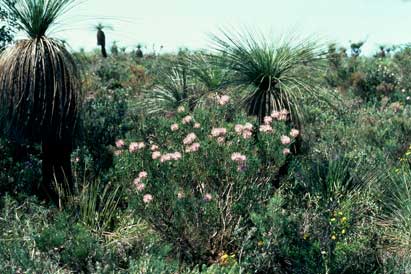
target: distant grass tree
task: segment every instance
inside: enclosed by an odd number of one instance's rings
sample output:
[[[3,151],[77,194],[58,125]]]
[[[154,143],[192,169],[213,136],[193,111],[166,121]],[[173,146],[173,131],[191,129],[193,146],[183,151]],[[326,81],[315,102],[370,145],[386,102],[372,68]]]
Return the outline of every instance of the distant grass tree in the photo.
[[[263,36],[254,34],[250,32],[232,32],[223,30],[221,35],[214,35],[212,36],[218,56],[217,61],[222,67],[232,71],[230,79],[231,84],[242,87],[247,91],[244,97],[244,101],[250,115],[257,115],[261,123],[266,115],[270,115],[273,110],[287,109],[291,113],[291,117],[294,121],[298,121],[301,117],[301,96],[305,93],[315,94],[316,90],[316,86],[310,77],[308,72],[319,69],[319,48],[317,44],[307,40],[294,43],[286,40],[282,40],[276,45]]]
[[[59,17],[73,5],[74,0],[18,0],[15,5],[8,5],[8,0],[0,0],[0,6],[15,18],[18,25],[27,34],[28,38],[19,41],[14,45],[6,49],[0,57],[0,129],[16,143],[42,143],[42,162],[43,182],[41,186],[41,194],[55,202],[59,199],[54,185],[56,181],[66,191],[72,190],[72,175],[70,158],[76,119],[81,97],[79,77],[79,73],[74,59],[61,42],[46,36],[47,31],[54,25]]]
[[[106,46],[106,37],[104,32],[103,29],[113,29],[109,26],[105,26],[100,23],[99,24],[95,26],[95,27],[97,31],[97,45],[100,46],[101,46],[101,52],[103,57],[105,58],[108,56],[107,53],[105,46]]]

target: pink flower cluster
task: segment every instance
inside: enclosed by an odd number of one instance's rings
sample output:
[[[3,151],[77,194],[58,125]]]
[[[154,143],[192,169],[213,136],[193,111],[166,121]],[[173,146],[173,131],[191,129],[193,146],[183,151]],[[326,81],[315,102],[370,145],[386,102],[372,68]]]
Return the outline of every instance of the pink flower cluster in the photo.
[[[212,199],[212,195],[210,193],[206,193],[203,198],[205,202],[210,202]]]
[[[154,144],[152,146],[151,144],[150,150],[154,152],[154,151],[158,151],[159,150],[159,146]]]
[[[147,204],[151,202],[152,202],[153,198],[154,197],[150,194],[145,194],[143,197],[143,202]]]
[[[232,160],[237,163],[244,163],[246,160],[246,156],[241,154],[241,153],[236,152],[231,155],[231,160]]]
[[[173,160],[176,161],[182,158],[182,156],[180,152],[173,152],[175,153],[170,153],[164,154],[160,156],[160,161],[161,163]]]
[[[287,135],[282,135],[281,138],[281,143],[284,145],[288,145],[292,142],[291,141],[290,137],[286,136]]]
[[[260,129],[260,132],[266,133],[273,132],[273,129],[271,125],[265,124],[263,125],[261,125],[259,131]]]
[[[135,178],[133,182],[137,190],[138,191],[140,192],[144,190],[145,189],[145,185],[146,184],[142,183],[142,180],[147,178],[148,174],[146,173],[148,172],[142,171],[138,174],[140,175],[136,178]]]
[[[193,128],[200,129],[198,128],[202,128],[201,127],[200,123],[196,122],[195,124],[194,122]]]
[[[132,153],[133,153],[139,150],[144,148],[145,146],[144,142],[131,142],[129,146],[129,152]]]
[[[251,123],[247,123],[243,125],[239,124],[236,124],[234,129],[237,134],[242,136],[244,139],[248,139],[251,138],[253,129],[253,125]]]
[[[271,117],[274,119],[278,120],[279,121],[285,121],[289,118],[288,117],[289,112],[285,109],[284,109],[280,111],[274,111],[271,113]]]
[[[225,104],[229,103],[230,99],[230,97],[226,95],[221,95],[223,96],[217,96],[218,104],[222,106],[227,105]]]
[[[283,135],[281,137],[281,143],[284,145],[289,145],[291,142],[291,138],[289,136]],[[293,128],[290,132],[290,136],[293,138],[297,138],[298,137],[300,133],[299,130]],[[289,155],[291,152],[289,148],[284,148],[283,150],[283,154],[285,155]]]
[[[124,147],[125,143],[124,140],[120,139],[116,141],[115,144],[117,148],[121,148]]]
[[[180,113],[184,112],[185,110],[184,106],[180,106],[177,108],[177,112]]]
[[[192,120],[193,119],[192,116],[188,115],[186,116],[182,119],[182,123],[185,124],[189,124]]]
[[[188,153],[195,152],[199,150],[200,146],[200,144],[198,143],[194,143],[189,146],[185,148],[187,149],[185,151]]]
[[[196,134],[194,133],[190,133],[184,138],[183,143],[185,145],[191,145],[197,138]]]
[[[212,129],[211,133],[212,137],[218,138],[216,137],[225,137],[226,133],[227,133],[227,129],[225,128],[212,128]]]
[[[246,166],[246,156],[241,154],[241,153],[236,152],[231,155],[231,160],[237,163],[237,171],[244,171]]]
[[[179,129],[179,125],[177,123],[173,123],[175,124],[172,124],[170,128],[171,128],[171,132],[172,130],[173,132],[178,130]]]
[[[297,138],[298,137],[300,132],[298,131],[300,130],[295,129],[291,129],[290,134],[290,136],[294,137],[292,138]]]

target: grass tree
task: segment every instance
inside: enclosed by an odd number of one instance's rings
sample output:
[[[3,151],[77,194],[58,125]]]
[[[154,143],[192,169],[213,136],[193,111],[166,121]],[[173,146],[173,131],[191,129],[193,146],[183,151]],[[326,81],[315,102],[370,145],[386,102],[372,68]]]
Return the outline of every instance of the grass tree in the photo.
[[[220,65],[232,72],[230,79],[231,84],[245,88],[244,101],[250,115],[254,115],[258,116],[260,121],[263,121],[264,116],[270,115],[273,110],[287,109],[296,123],[301,119],[301,96],[305,93],[315,94],[316,88],[308,72],[318,68],[319,62],[319,49],[316,43],[309,41],[293,42],[283,39],[276,44],[270,41],[264,36],[247,32],[232,32],[223,30],[221,35],[213,35],[212,37],[218,56],[217,60]]]
[[[21,29],[25,31],[27,38],[16,42],[13,46],[6,49],[0,57],[0,126],[4,133],[17,142],[41,143],[42,149],[42,163],[43,181],[40,195],[57,202],[58,194],[55,189],[55,182],[66,191],[72,190],[72,185],[70,157],[77,114],[81,97],[79,75],[75,61],[70,53],[60,41],[46,36],[49,29],[54,26],[59,17],[73,5],[74,0],[18,0],[14,6],[7,5],[8,0],[0,0],[0,5],[12,15]]]
[[[106,58],[107,56],[107,52],[105,47],[106,43],[106,38],[105,34],[103,30],[104,29],[106,28],[107,29],[112,27],[102,25],[100,22],[99,24],[95,26],[95,27],[97,31],[97,45],[100,46],[101,46],[101,52],[103,57]]]

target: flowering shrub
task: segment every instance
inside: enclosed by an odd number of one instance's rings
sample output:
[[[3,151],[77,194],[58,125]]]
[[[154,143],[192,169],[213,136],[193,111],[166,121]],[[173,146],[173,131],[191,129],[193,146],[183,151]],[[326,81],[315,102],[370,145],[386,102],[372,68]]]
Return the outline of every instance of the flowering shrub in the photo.
[[[298,130],[287,128],[285,121],[289,113],[283,111],[279,116],[275,112],[258,130],[258,125],[254,125],[241,114],[230,114],[230,123],[226,121],[226,109],[229,98],[219,98],[218,107],[213,110],[198,110],[189,114],[182,108],[171,118],[153,118],[147,121],[140,132],[125,140],[124,149],[115,160],[115,172],[119,179],[127,185],[136,213],[150,223],[154,229],[160,233],[164,239],[172,244],[184,259],[194,263],[206,263],[218,259],[218,254],[234,253],[238,245],[236,235],[246,233],[245,229],[249,223],[249,213],[259,208],[270,198],[273,192],[272,183],[279,169],[290,155],[289,147],[298,136]],[[261,129],[270,126],[269,132]],[[132,146],[134,149],[127,149],[127,145]]]

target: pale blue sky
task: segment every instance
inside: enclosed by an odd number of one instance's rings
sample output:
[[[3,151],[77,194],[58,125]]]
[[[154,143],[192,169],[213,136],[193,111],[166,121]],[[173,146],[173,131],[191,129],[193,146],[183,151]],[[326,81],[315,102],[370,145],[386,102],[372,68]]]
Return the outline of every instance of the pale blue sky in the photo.
[[[304,35],[314,35],[325,41],[335,41],[347,47],[349,39],[354,41],[367,39],[365,50],[372,53],[379,44],[398,44],[411,42],[411,3],[400,0],[250,0],[151,0],[147,1],[129,0],[83,0],[80,4],[65,15],[64,22],[56,36],[66,39],[74,49],[85,48],[89,50],[96,47],[96,40],[93,26],[97,21],[113,26],[114,31],[106,30],[108,46],[114,40],[119,41],[119,46],[133,47],[140,42],[151,48],[153,44],[157,46],[164,45],[166,51],[172,51],[180,47],[187,47],[192,49],[207,48],[209,44],[207,33],[216,32],[219,27],[245,27],[258,29],[263,32],[272,33],[279,35],[290,32]]]

